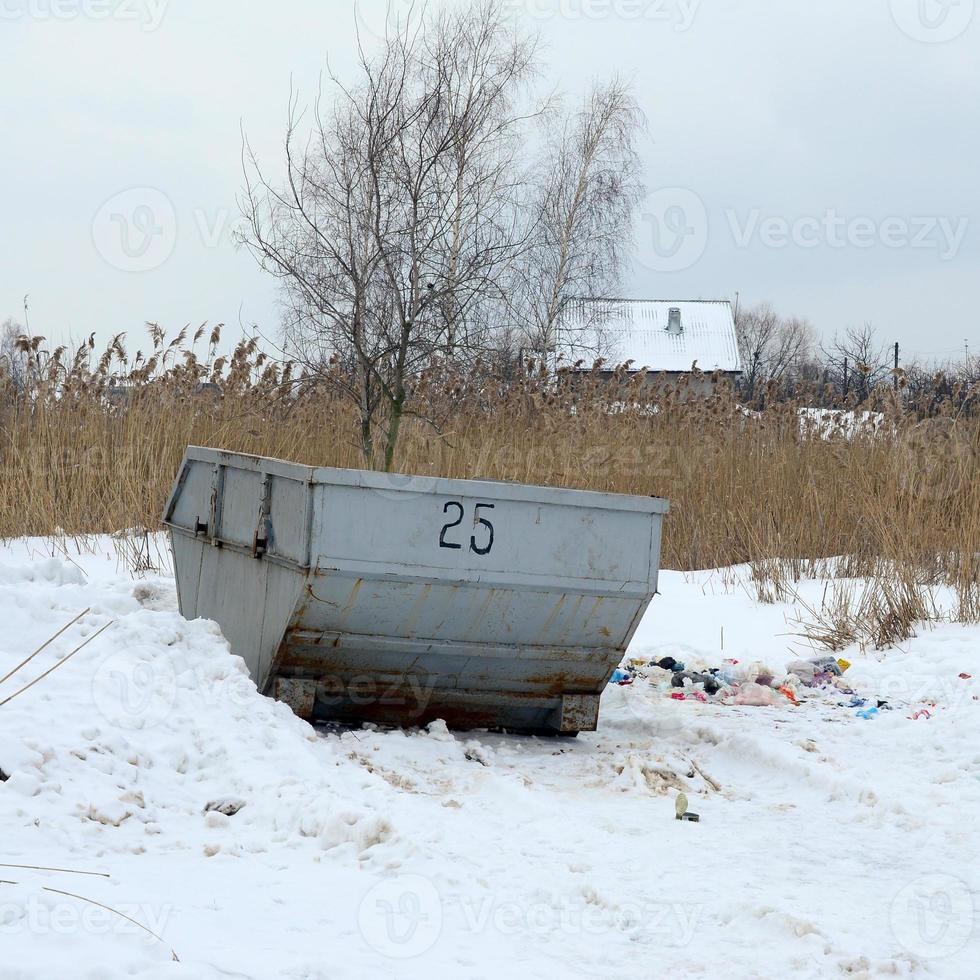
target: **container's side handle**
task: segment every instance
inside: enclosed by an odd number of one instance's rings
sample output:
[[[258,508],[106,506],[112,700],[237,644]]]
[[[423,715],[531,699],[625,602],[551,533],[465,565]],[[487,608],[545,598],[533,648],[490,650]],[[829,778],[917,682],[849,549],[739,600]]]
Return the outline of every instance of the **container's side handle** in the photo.
[[[209,519],[208,523],[210,528],[211,542],[215,547],[220,547],[220,526],[225,466],[220,463],[215,463],[213,472],[210,498]]]
[[[271,488],[272,477],[267,473],[263,473],[261,489],[258,520],[252,546],[252,557],[261,559],[267,553],[270,534]]]
[[[313,530],[314,504],[314,495],[318,490],[319,485],[314,482],[311,474],[311,478],[306,483],[305,541],[305,566],[308,570],[313,564],[312,544]]]

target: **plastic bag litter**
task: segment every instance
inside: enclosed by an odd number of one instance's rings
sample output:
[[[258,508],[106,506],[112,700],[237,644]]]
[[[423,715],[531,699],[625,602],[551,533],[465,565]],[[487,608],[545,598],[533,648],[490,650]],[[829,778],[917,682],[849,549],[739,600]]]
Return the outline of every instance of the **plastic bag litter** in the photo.
[[[786,668],[787,673],[796,676],[804,684],[808,686],[812,686],[817,667],[811,662],[807,661],[795,661],[788,664]]]
[[[825,681],[829,680],[836,681],[850,665],[849,661],[838,660],[832,657],[826,656],[805,660],[793,661],[786,666],[786,673],[796,675],[805,686],[813,686],[820,680]]]
[[[760,661],[755,661],[745,665],[740,665],[737,669],[737,675],[740,682],[744,682],[755,683],[766,686],[771,686],[775,676],[775,671],[767,665]]]
[[[747,683],[740,688],[735,698],[735,704],[750,706],[772,706],[778,703],[778,695],[769,687],[755,683]]]

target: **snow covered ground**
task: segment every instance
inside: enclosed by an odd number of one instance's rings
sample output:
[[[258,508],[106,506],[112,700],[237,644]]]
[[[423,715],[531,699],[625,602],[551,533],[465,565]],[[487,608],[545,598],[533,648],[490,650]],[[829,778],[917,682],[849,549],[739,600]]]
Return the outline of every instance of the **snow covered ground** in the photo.
[[[0,978],[88,978],[603,977],[930,977],[976,979],[980,964],[980,629],[948,625],[925,632],[902,648],[880,653],[845,652],[848,682],[862,697],[887,699],[892,708],[865,720],[840,691],[802,689],[800,703],[765,708],[672,699],[659,671],[604,693],[599,731],[570,740],[449,732],[437,722],[424,732],[317,732],[256,691],[213,624],[181,620],[169,576],[130,577],[104,538],[95,553],[48,558],[40,542],[13,542],[0,550],[0,677],[86,607],[91,611],[0,688],[1,702],[111,620],[115,624],[37,685],[0,707],[0,863],[103,873],[106,877],[0,866]],[[690,665],[761,661],[777,674],[806,651],[791,634],[792,606],[758,606],[733,571],[709,574],[668,573],[629,653],[645,660],[671,656]],[[701,822],[675,821],[675,796],[682,788]],[[801,595],[819,602],[820,584],[803,583]]]

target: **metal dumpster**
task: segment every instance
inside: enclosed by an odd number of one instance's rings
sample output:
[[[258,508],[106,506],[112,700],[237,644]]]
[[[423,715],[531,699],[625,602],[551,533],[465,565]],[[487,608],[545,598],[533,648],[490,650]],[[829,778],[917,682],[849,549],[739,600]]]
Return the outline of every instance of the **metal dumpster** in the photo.
[[[272,459],[194,447],[188,448],[162,518],[170,529],[181,614],[215,620],[261,690],[288,703],[303,718],[419,725],[440,717],[456,728],[488,727],[569,733],[596,728],[600,695],[656,589],[665,500],[496,482],[399,476],[366,471],[311,467]]]

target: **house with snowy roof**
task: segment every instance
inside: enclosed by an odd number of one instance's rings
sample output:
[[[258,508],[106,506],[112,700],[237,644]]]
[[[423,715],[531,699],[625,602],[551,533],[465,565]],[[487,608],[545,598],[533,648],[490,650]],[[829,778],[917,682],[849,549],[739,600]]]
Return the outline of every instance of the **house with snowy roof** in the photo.
[[[732,304],[726,300],[679,300],[582,299],[571,304],[558,332],[558,366],[580,371],[592,371],[597,358],[602,359],[598,374],[609,376],[624,365],[629,372],[645,371],[654,382],[658,379],[675,384],[683,377],[699,390],[711,391],[714,377],[736,380],[742,373]]]

